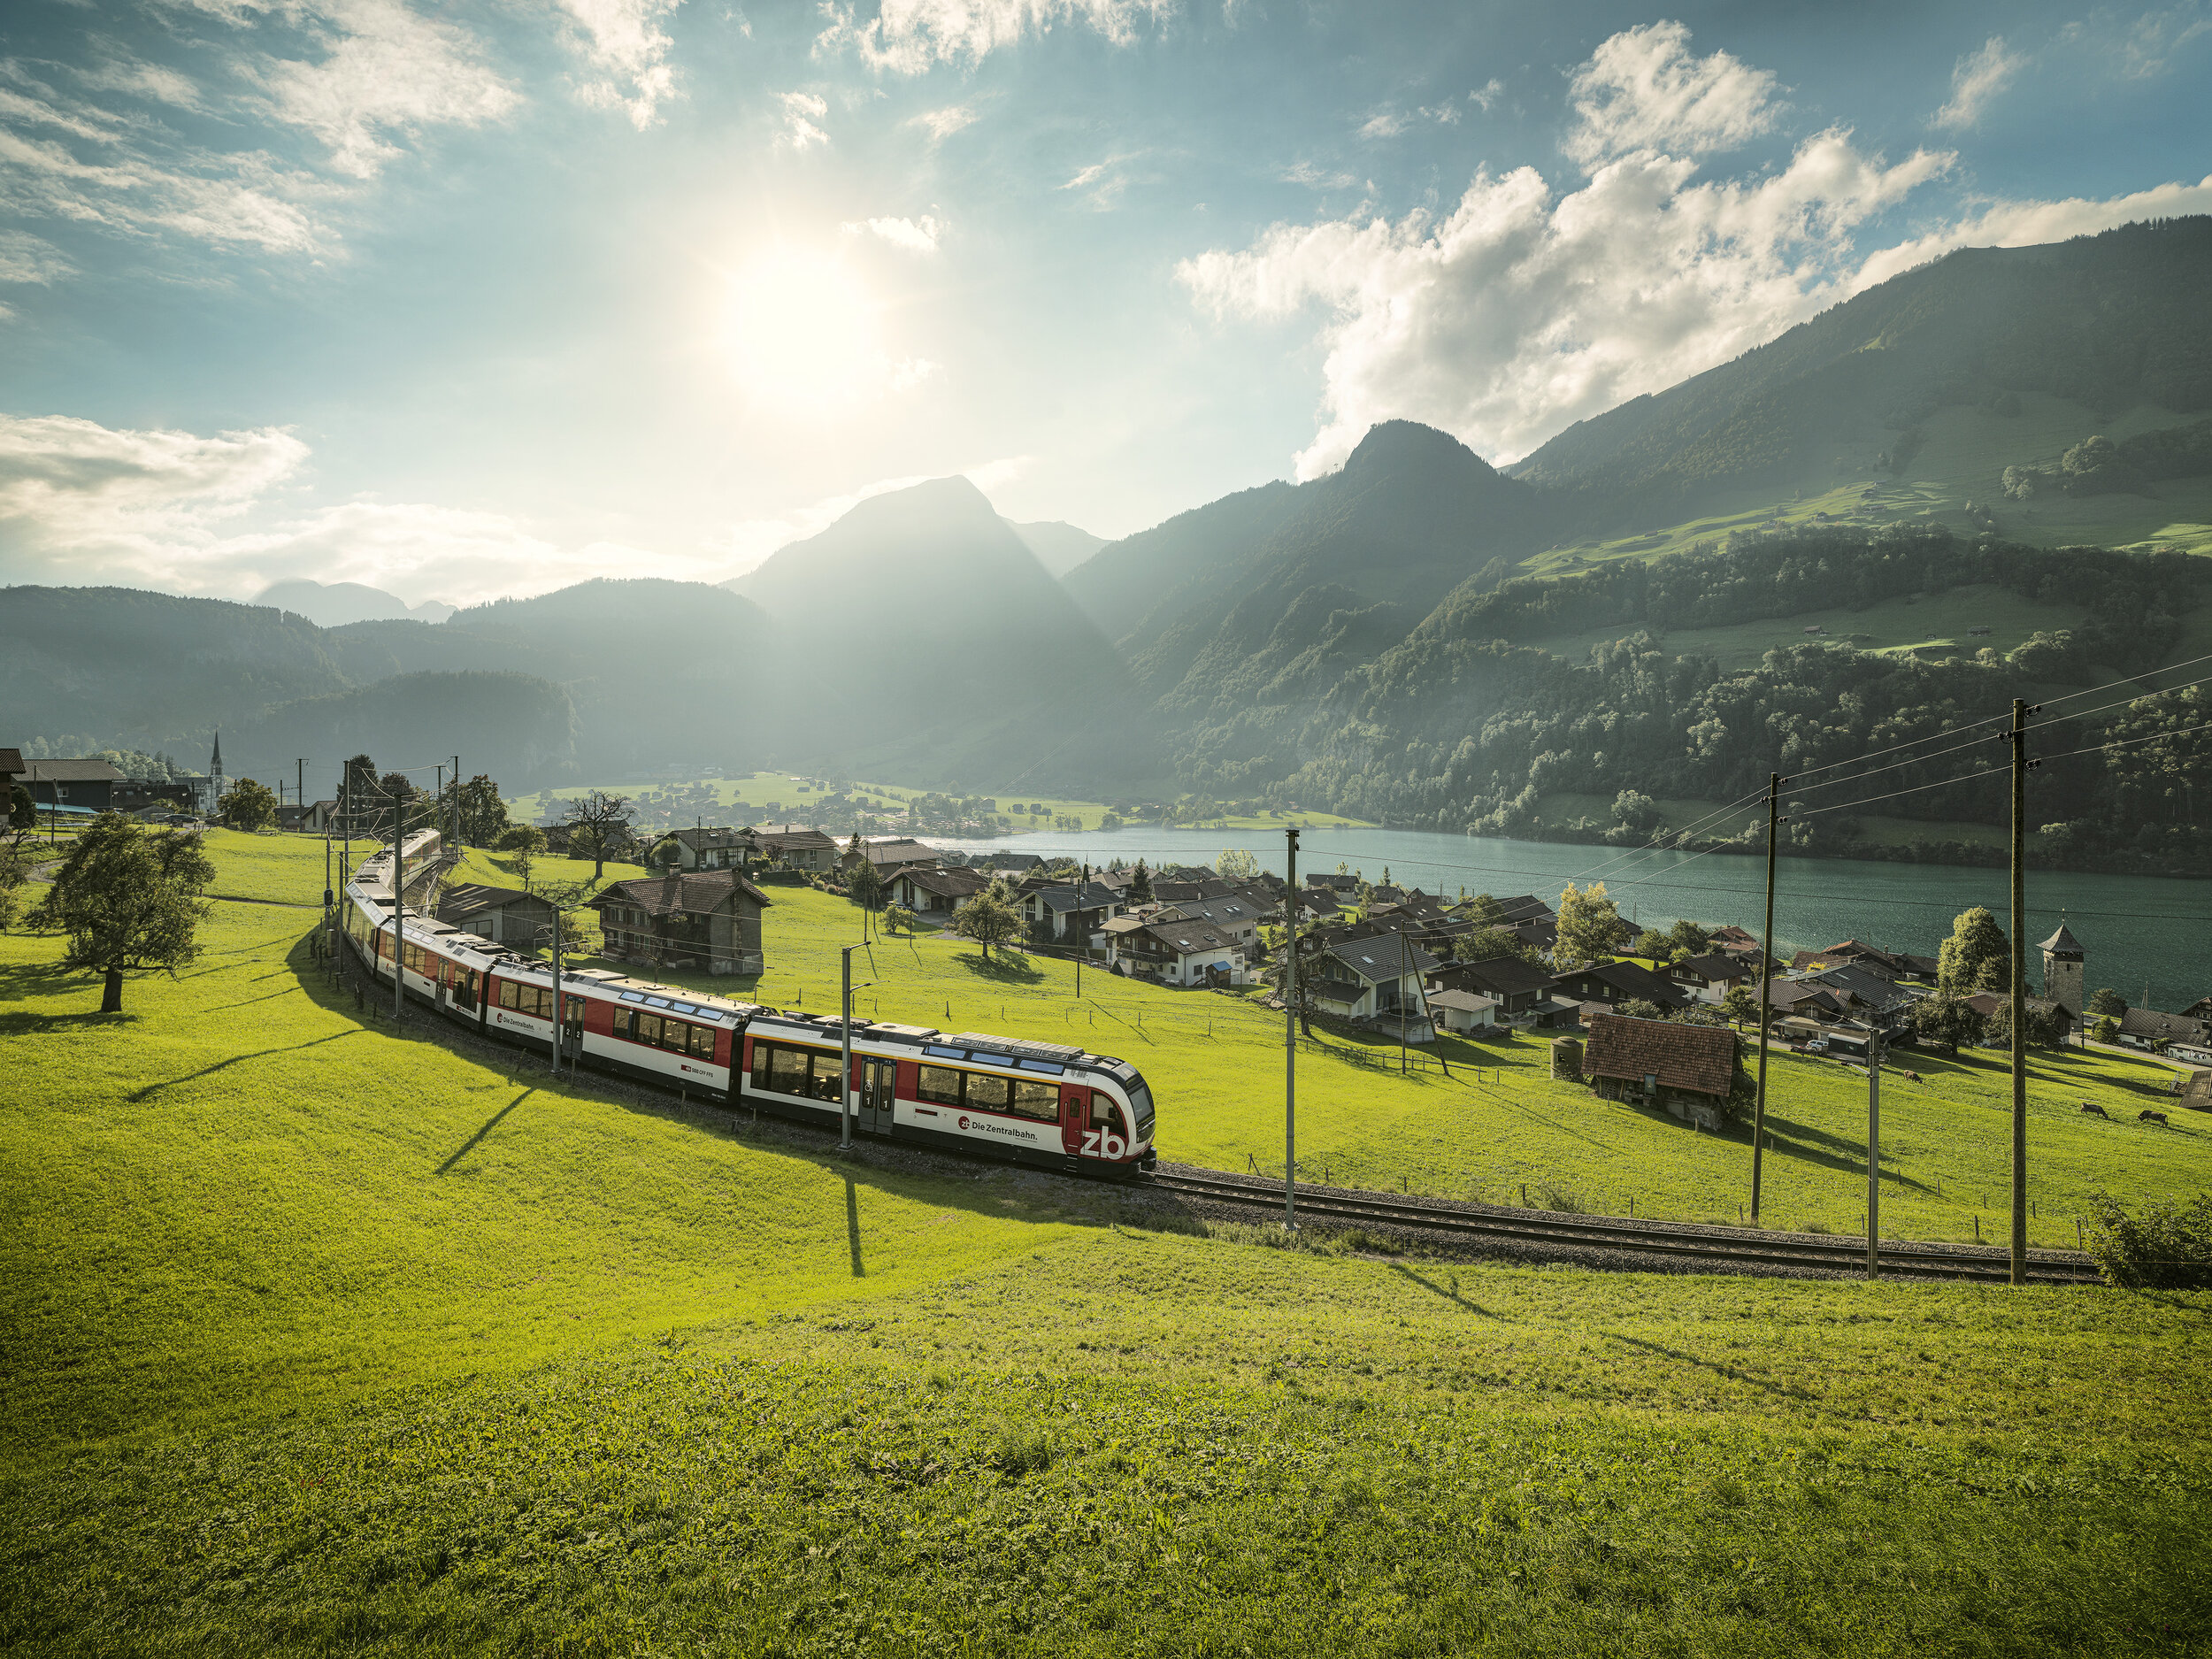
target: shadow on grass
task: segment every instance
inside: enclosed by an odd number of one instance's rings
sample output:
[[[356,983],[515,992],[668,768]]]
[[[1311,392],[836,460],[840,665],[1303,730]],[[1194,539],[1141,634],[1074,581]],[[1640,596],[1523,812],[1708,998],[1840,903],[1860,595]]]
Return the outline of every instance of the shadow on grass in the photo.
[[[252,1005],[305,989],[303,985],[296,983],[257,997],[246,999],[228,1004],[213,1005],[204,1011],[211,1012]]]
[[[1701,1368],[1778,1396],[1793,1399],[1807,1399],[1811,1397],[1806,1390],[1798,1387],[1778,1385],[1767,1379],[1724,1363],[1709,1360],[1653,1342],[1628,1337],[1616,1332],[1604,1332],[1603,1335],[1615,1341],[1679,1363]]]
[[[1469,1311],[1489,1318],[1502,1318],[1500,1315],[1464,1298],[1455,1289],[1440,1285],[1402,1263],[1394,1262],[1389,1264],[1393,1271],[1401,1277]]]
[[[846,1217],[852,1276],[856,1279],[865,1277],[865,1271],[862,1254],[860,1232],[857,1213],[856,1186],[849,1173],[844,1179]]]
[[[964,953],[955,956],[952,962],[979,978],[1002,984],[1041,984],[1047,976],[1026,956],[1002,946],[987,960],[978,955]]]
[[[133,1102],[142,1102],[163,1090],[204,1077],[245,1062],[280,1054],[296,1052],[360,1033],[360,1028],[334,1033],[301,1043],[230,1056],[194,1071],[146,1086],[126,1097]]]
[[[115,1013],[102,1013],[96,1010],[55,1014],[14,1013],[0,1016],[0,1036],[36,1034],[89,1026],[134,1024],[141,1016],[127,1009]]]
[[[434,1172],[440,1176],[447,1173],[481,1142],[512,1110],[536,1091],[534,1087],[527,1087],[518,1094],[468,1138]]]

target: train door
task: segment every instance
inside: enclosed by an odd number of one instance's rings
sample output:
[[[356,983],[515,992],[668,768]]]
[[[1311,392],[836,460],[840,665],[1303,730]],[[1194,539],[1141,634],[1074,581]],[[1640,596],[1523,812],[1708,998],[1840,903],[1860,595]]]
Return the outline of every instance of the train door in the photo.
[[[864,1056],[855,1057],[861,1074],[859,1109],[859,1127],[865,1132],[889,1135],[894,1126],[896,1062]]]
[[[586,998],[564,995],[565,1012],[560,1044],[561,1053],[574,1062],[583,1054],[583,1040]]]
[[[1070,1157],[1080,1156],[1085,1150],[1087,1102],[1087,1091],[1079,1087],[1063,1086],[1061,1100],[1061,1118],[1064,1149]]]

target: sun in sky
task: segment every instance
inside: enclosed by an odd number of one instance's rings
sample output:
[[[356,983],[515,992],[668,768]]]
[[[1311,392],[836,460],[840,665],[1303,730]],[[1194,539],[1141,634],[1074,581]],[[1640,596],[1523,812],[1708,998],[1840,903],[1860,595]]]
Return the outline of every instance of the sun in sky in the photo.
[[[890,390],[902,389],[927,375],[931,365],[910,358],[895,360],[886,347],[883,302],[859,273],[838,256],[810,249],[780,245],[756,254],[741,265],[728,280],[723,315],[723,343],[742,395],[756,407],[827,418],[850,411]]]

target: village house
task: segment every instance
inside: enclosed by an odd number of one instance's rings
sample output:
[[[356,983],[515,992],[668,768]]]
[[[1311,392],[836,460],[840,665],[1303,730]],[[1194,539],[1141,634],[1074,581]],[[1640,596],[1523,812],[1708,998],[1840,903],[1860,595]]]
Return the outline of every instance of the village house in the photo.
[[[1382,933],[1342,934],[1323,941],[1317,954],[1310,959],[1301,953],[1300,978],[1318,1010],[1350,1020],[1389,1020],[1405,1027],[1417,1018],[1425,1028],[1433,1029],[1423,987],[1424,979],[1442,964],[1410,939]]]
[[[1246,960],[1256,960],[1261,953],[1259,926],[1264,911],[1244,895],[1228,895],[1217,898],[1175,902],[1163,912],[1161,918],[1206,922],[1233,939]]]
[[[555,909],[548,900],[517,889],[465,883],[442,890],[434,910],[438,920],[494,942],[527,950],[550,941]]]
[[[675,968],[703,969],[710,974],[758,974],[764,971],[762,912],[771,901],[736,871],[715,871],[641,878],[611,884],[588,902],[598,912],[604,942],[602,954],[610,958]]]
[[[835,867],[841,850],[834,839],[818,829],[793,823],[756,826],[750,833],[763,857],[785,867],[811,874],[826,874]]]
[[[904,907],[921,918],[944,921],[990,887],[992,877],[986,872],[963,866],[908,866],[892,872],[886,879],[887,902]]]
[[[864,839],[858,856],[849,848],[841,855],[841,864],[849,875],[863,856],[880,878],[902,868],[939,866],[945,863],[941,851],[925,843],[907,838]]]
[[[1302,888],[1298,896],[1297,906],[1301,919],[1325,920],[1341,916],[1344,910],[1333,891],[1325,887],[1309,887]]]
[[[1619,961],[1593,964],[1555,975],[1551,982],[1553,997],[1613,1006],[1626,1001],[1642,999],[1667,1010],[1686,1007],[1693,998],[1666,978],[1634,963]]]
[[[1894,979],[1867,966],[1847,964],[1826,968],[1801,977],[1794,983],[1818,985],[1834,995],[1847,1013],[1883,1024],[1890,1023],[1916,999],[1914,994],[1901,988]]]
[[[2212,1019],[2194,1018],[2185,1014],[2172,1014],[2152,1009],[2129,1007],[2118,1021],[2120,1041],[2131,1047],[2155,1048],[2177,1042],[2195,1048],[2212,1041]]]
[[[1841,1019],[1847,1011],[1842,995],[1824,987],[1805,981],[1780,980],[1770,983],[1767,1004],[1770,1020],[1779,1017],[1793,1016],[1825,1020]],[[1758,1000],[1755,979],[1753,992],[1755,1002]]]
[[[1536,1023],[1539,1005],[1548,1001],[1552,977],[1547,970],[1516,957],[1502,957],[1479,962],[1441,964],[1426,977],[1425,984],[1433,990],[1461,990],[1489,996],[1498,1001],[1498,1019],[1506,1025],[1517,1026]]]
[[[1207,922],[1184,920],[1164,913],[1147,918],[1119,915],[1103,925],[1111,965],[1125,974],[1179,985],[1243,984],[1243,956],[1233,938]]]
[[[1468,1033],[1498,1030],[1499,998],[1470,990],[1431,990],[1425,993],[1425,1000],[1440,1030],[1455,1033]]]
[[[29,794],[35,807],[96,814],[111,810],[114,787],[124,779],[120,771],[106,760],[85,758],[35,758],[21,762],[23,770],[17,780]]]
[[[1233,890],[1232,883],[1208,872],[1202,875],[1158,876],[1153,879],[1152,887],[1155,899],[1162,902],[1178,902],[1227,897]]]
[[[752,841],[741,830],[728,826],[705,826],[674,830],[656,845],[648,861],[656,866],[685,872],[744,867],[757,853]]]
[[[121,813],[161,812],[189,814],[196,812],[202,794],[198,782],[190,780],[162,780],[123,778],[112,786],[109,809]],[[297,807],[279,806],[278,828],[297,828],[306,826],[297,818],[310,810]],[[288,811],[295,817],[288,820]]]
[[[1120,913],[1121,901],[1112,889],[1094,881],[1088,884],[1047,883],[1021,895],[1021,912],[1033,929],[1042,928],[1048,941],[1086,949],[1103,941],[1104,926]]]
[[[1694,1000],[1710,1005],[1718,1005],[1735,986],[1756,981],[1759,965],[1729,953],[1717,951],[1670,964],[1663,972],[1675,987]]]
[[[1653,1105],[1709,1130],[1721,1129],[1738,1070],[1736,1034],[1725,1028],[1625,1018],[1617,1014],[1594,1014],[1588,1021],[1589,1033],[1582,1069],[1601,1098]]]

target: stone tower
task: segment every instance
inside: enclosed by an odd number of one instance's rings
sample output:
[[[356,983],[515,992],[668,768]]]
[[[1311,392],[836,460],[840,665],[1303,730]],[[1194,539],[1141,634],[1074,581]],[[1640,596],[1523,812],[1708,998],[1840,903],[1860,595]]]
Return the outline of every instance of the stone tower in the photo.
[[[219,802],[227,790],[219,739],[219,730],[214,735],[213,747],[211,759],[209,788],[211,798],[207,810],[211,815],[219,809]]]
[[[2087,1006],[2085,987],[2085,952],[2080,943],[2062,923],[2058,930],[2040,945],[2044,968],[2044,996],[2064,1007],[2078,1019]]]

